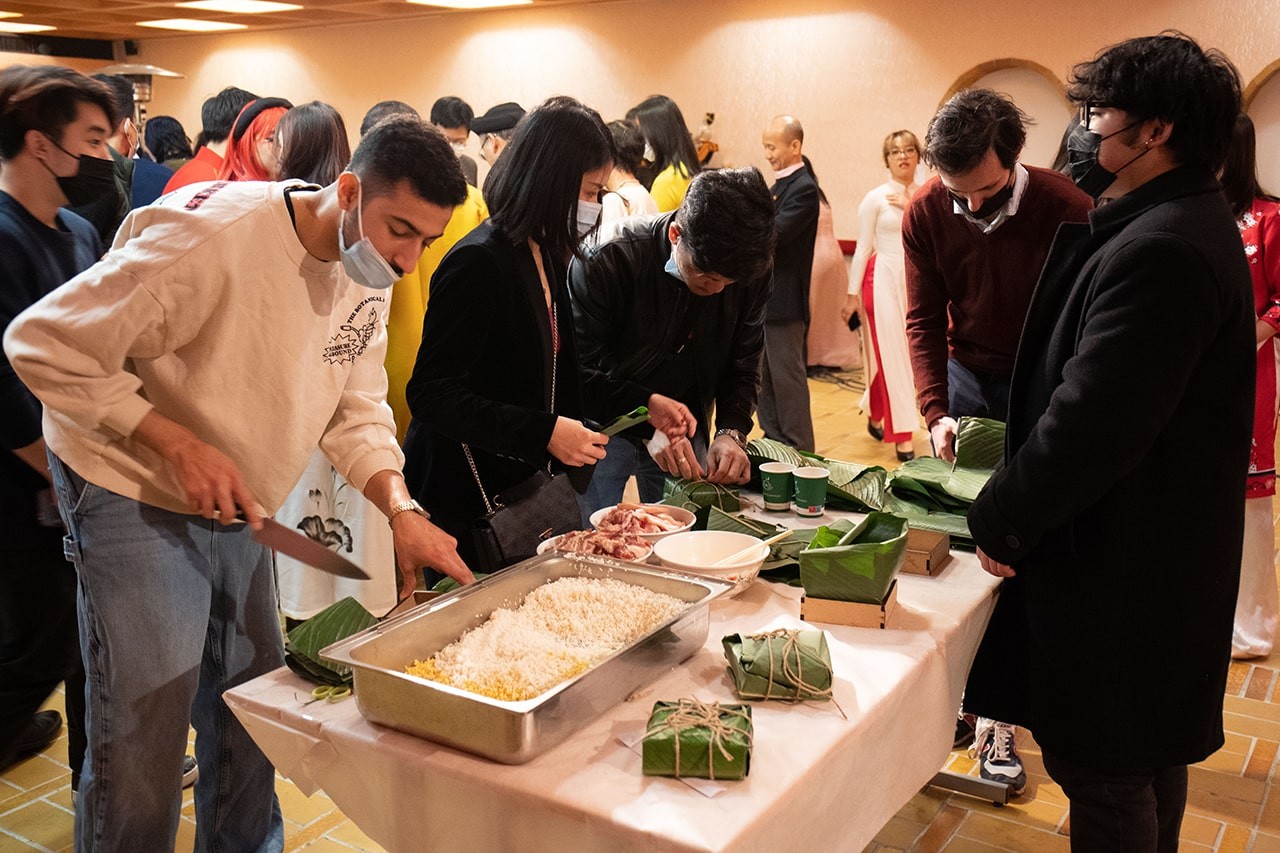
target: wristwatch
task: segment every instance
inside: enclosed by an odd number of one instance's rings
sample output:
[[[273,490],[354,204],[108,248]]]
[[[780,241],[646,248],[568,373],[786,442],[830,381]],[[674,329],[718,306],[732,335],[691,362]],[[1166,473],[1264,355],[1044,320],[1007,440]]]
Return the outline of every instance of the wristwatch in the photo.
[[[730,437],[745,453],[747,446],[747,440],[745,435],[740,431],[736,429],[723,428],[717,430],[713,438],[719,438],[721,435]]]
[[[405,512],[414,512],[429,520],[431,515],[415,500],[411,499],[410,500],[393,505],[390,509],[388,517],[388,523],[390,526],[397,516]]]

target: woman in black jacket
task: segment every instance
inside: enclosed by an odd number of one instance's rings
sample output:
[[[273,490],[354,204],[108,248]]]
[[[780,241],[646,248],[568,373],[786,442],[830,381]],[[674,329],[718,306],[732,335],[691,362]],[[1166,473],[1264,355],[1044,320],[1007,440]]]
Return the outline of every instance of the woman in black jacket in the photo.
[[[458,552],[469,565],[479,568],[471,528],[487,511],[485,503],[551,464],[578,471],[604,457],[607,437],[584,426],[581,374],[573,336],[573,319],[565,282],[568,260],[579,252],[580,239],[598,223],[600,207],[597,201],[613,165],[612,140],[599,115],[572,98],[556,97],[535,108],[523,120],[486,181],[484,193],[491,217],[451,249],[432,278],[420,350],[405,394],[413,418],[405,440],[406,480],[435,522],[458,540]],[[462,444],[474,459],[474,472]]]

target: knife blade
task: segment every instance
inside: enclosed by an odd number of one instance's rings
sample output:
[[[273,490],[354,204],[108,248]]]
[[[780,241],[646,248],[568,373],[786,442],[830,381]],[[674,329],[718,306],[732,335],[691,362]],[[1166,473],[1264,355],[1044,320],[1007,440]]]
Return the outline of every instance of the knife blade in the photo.
[[[283,525],[271,518],[264,516],[262,529],[253,532],[252,537],[256,542],[326,573],[358,580],[369,580],[370,576],[361,568],[322,544]]]

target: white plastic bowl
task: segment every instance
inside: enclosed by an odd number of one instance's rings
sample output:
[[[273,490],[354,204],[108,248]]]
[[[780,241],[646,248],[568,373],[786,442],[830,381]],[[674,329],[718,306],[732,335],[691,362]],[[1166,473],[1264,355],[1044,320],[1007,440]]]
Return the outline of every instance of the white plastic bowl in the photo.
[[[640,504],[645,508],[668,515],[682,526],[675,530],[652,533],[636,533],[642,538],[652,543],[689,530],[695,522],[696,518],[694,513],[684,508],[663,504]],[[597,510],[589,518],[592,528],[599,529],[599,524],[606,514],[613,510],[614,505]]]
[[[669,536],[654,543],[654,554],[664,566],[692,573],[712,576],[737,581],[740,589],[755,579],[769,553],[769,547],[755,537],[745,534],[726,531],[690,531]],[[736,562],[728,565],[712,567],[714,563],[746,548],[754,543],[758,547]]]

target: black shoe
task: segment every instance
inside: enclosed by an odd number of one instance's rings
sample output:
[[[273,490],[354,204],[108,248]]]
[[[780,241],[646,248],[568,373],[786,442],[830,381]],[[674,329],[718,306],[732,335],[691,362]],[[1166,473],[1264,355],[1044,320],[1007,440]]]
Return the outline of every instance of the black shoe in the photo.
[[[898,461],[903,462],[913,460],[915,457],[914,451],[907,451],[895,450]]]
[[[183,761],[182,789],[188,788],[195,784],[199,777],[199,768],[196,759],[190,755],[185,755]]]
[[[29,722],[4,752],[0,754],[0,773],[17,762],[41,751],[56,739],[62,729],[62,717],[57,711],[49,710],[35,713]]]
[[[953,749],[961,749],[973,742],[975,735],[975,727],[973,719],[965,715],[962,715],[957,718],[953,743]]]
[[[882,441],[884,437],[884,431],[883,426],[879,427],[875,427],[869,420],[867,426],[868,433],[877,441]]]

